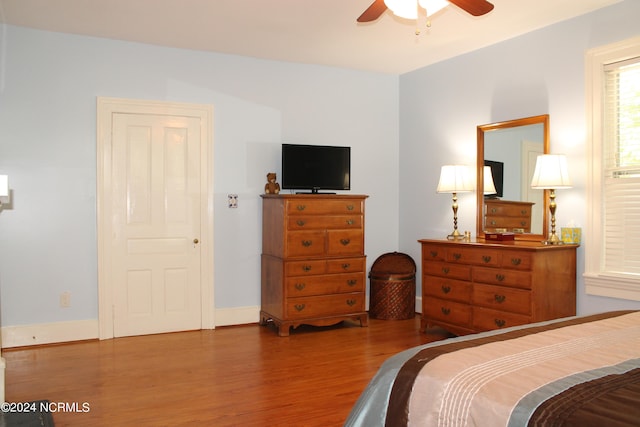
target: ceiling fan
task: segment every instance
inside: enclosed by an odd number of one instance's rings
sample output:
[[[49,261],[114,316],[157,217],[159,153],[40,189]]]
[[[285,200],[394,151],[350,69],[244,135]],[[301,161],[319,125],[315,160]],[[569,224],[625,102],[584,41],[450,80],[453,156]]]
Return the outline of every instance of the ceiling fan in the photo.
[[[474,16],[481,16],[491,11],[494,7],[494,5],[485,0],[448,0],[448,1]],[[388,8],[384,0],[376,0],[357,18],[357,22],[369,22],[374,21],[380,17]]]

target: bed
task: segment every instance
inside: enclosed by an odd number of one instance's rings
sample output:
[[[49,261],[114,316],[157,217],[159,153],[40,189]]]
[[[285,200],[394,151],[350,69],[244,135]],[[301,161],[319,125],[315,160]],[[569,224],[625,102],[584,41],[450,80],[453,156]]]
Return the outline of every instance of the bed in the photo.
[[[617,311],[582,317],[576,317],[449,339],[416,347],[394,355],[385,362],[358,399],[344,426],[510,426],[640,426],[640,311]]]

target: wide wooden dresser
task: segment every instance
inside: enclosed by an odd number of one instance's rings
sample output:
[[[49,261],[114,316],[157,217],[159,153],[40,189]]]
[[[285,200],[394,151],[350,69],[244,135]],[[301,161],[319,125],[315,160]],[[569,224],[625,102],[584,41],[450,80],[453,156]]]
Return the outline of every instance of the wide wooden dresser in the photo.
[[[419,240],[422,248],[422,330],[432,326],[439,326],[458,335],[473,333],[575,315],[576,311],[576,249],[579,245],[546,245],[536,242],[515,241],[502,243],[486,242],[481,239],[474,241],[425,240]]]
[[[290,328],[305,324],[320,326],[331,325],[347,319],[359,320],[362,326],[368,326],[368,317],[365,307],[366,269],[366,257],[364,253],[364,220],[366,195],[341,195],[305,194],[275,195],[263,194],[261,277],[261,303],[260,324],[275,323],[280,336],[289,336]]]
[[[531,233],[532,210],[533,202],[510,201],[497,199],[485,199],[484,204],[484,230],[498,230],[502,229],[508,231],[517,231],[521,233]]]

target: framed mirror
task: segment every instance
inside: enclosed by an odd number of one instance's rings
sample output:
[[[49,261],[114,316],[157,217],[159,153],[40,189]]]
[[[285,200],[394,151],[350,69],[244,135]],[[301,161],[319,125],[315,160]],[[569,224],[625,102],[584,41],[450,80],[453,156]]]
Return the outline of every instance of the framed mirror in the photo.
[[[485,238],[485,232],[514,232],[516,240],[542,241],[547,239],[548,205],[547,190],[533,190],[530,185],[538,154],[549,154],[549,115],[536,116],[477,126],[477,238]]]

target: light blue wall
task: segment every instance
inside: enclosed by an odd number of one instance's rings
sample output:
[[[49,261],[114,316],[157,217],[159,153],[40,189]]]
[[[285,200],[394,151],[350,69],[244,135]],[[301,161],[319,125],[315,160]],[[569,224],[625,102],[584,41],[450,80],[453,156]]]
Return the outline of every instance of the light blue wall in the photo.
[[[344,145],[352,146],[352,194],[367,194],[366,243],[369,265],[383,252],[398,250],[398,134],[398,76],[309,65],[287,63],[46,32],[11,26],[0,27],[0,173],[8,174],[14,197],[13,209],[0,211],[0,290],[2,327],[97,318],[96,183],[96,96],[212,104],[214,109],[214,242],[215,304],[217,308],[250,307],[260,305],[261,198],[268,171],[280,172],[280,146],[281,142]],[[239,194],[239,209],[227,209],[227,193]],[[66,291],[71,293],[71,308],[59,308],[59,296]]]
[[[419,259],[420,255],[416,239],[445,237],[452,229],[451,195],[435,194],[441,165],[454,162],[476,165],[476,125],[549,113],[551,152],[567,154],[574,189],[557,191],[558,212],[557,217],[559,227],[572,221],[583,227],[586,219],[586,134],[585,75],[584,62],[587,49],[640,35],[640,1],[628,0],[611,7],[561,23],[400,76],[400,219],[400,249]],[[583,314],[621,308],[640,308],[640,303],[585,295],[582,275],[584,268],[584,246],[578,249],[578,313]],[[475,194],[459,194],[459,229],[475,232]]]

